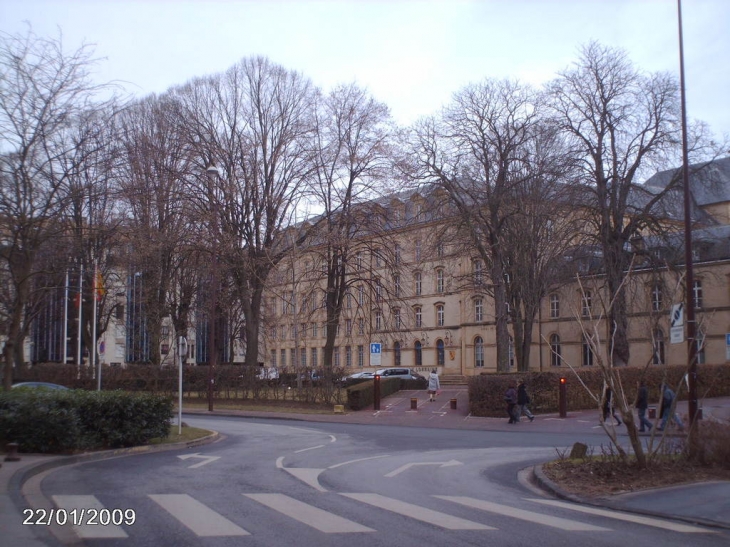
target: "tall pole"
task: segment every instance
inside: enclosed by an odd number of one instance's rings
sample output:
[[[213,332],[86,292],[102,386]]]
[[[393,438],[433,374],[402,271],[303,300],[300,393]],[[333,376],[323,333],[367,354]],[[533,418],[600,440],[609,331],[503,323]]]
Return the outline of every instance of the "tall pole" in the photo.
[[[212,225],[212,234],[213,240],[212,244],[213,260],[211,261],[212,267],[210,297],[209,327],[208,360],[208,387],[207,391],[208,403],[208,411],[213,412],[213,396],[214,368],[217,358],[216,343],[217,339],[216,332],[217,307],[218,303],[219,283],[218,273],[219,263],[217,208],[214,202],[214,184],[219,174],[218,168],[212,164],[206,169],[209,185],[209,192],[210,210]]]
[[[67,266],[65,276],[64,295],[64,314],[63,329],[62,352],[62,364],[67,364],[68,340],[68,309],[69,287],[69,271]]]
[[[685,258],[686,271],[685,308],[687,323],[688,364],[688,386],[690,434],[690,438],[695,438],[696,432],[695,422],[697,415],[698,407],[696,383],[697,375],[697,356],[694,287],[692,247],[691,218],[687,128],[684,61],[681,0],[677,0],[679,35],[680,75],[682,142],[682,156],[683,160],[682,171],[684,195],[684,206]],[[690,448],[694,444],[690,442]]]
[[[96,370],[96,343],[97,331],[96,327],[97,323],[97,299],[99,287],[97,285],[98,267],[98,263],[94,260],[94,267],[92,287],[93,287],[92,294],[92,332],[90,353],[91,357],[91,364],[92,370]],[[97,377],[97,391],[101,391],[101,363],[99,361]]]
[[[82,358],[82,332],[83,328],[82,321],[83,315],[82,311],[83,305],[83,262],[80,261],[79,266],[79,283],[78,306],[78,325],[77,348],[77,377],[80,378]]]

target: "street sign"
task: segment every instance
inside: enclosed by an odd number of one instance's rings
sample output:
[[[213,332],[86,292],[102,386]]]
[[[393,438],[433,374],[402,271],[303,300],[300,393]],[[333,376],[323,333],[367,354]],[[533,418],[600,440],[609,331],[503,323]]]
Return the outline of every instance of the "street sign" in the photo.
[[[673,304],[670,319],[670,343],[675,344],[684,342],[684,322],[683,303],[678,304]]]
[[[381,353],[382,347],[380,343],[370,343],[370,366],[381,366]]]

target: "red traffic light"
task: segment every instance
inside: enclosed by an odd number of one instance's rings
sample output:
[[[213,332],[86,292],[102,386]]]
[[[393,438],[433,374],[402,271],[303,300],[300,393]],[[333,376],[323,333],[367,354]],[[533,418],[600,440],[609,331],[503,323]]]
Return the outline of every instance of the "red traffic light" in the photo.
[[[560,379],[560,384],[562,385],[566,384],[566,378],[562,377]]]

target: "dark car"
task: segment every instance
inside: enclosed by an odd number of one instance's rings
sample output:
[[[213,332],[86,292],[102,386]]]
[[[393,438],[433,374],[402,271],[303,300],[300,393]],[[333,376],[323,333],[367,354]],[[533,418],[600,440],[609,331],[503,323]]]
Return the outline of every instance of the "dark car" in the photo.
[[[21,382],[13,385],[12,387],[13,389],[18,388],[40,389],[57,390],[68,390],[70,389],[62,385],[52,383],[44,382],[37,382]]]

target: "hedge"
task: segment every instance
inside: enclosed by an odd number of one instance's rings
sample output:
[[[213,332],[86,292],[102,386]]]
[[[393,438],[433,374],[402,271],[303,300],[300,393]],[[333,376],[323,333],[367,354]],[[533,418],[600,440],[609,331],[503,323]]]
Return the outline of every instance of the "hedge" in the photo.
[[[153,438],[167,436],[174,403],[171,398],[146,393],[94,392],[80,390],[62,391],[29,388],[0,392],[0,444],[4,445],[10,442],[17,442],[21,452],[60,453],[82,450],[125,447],[143,444]]]
[[[530,407],[533,412],[544,413],[558,412],[559,378],[566,377],[566,395],[567,411],[575,410],[598,409],[598,404],[591,397],[571,369],[560,369],[546,372],[512,373],[508,374],[484,374],[469,378],[468,382],[469,400],[469,408],[472,415],[499,417],[506,416],[506,405],[504,401],[504,394],[510,384],[517,385],[520,380],[524,380],[531,400]],[[687,399],[687,385],[681,380],[686,373],[686,366],[653,366],[645,369],[634,367],[627,367],[616,369],[630,403],[634,401],[639,380],[643,379],[646,383],[649,393],[649,405],[658,404],[661,398],[660,390],[663,381],[667,381],[673,388],[679,384],[678,395],[680,399]],[[730,365],[698,365],[697,388],[698,398],[730,396]],[[595,394],[600,397],[603,387],[603,376],[599,368],[583,368],[576,371],[583,383]]]

